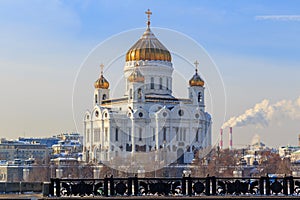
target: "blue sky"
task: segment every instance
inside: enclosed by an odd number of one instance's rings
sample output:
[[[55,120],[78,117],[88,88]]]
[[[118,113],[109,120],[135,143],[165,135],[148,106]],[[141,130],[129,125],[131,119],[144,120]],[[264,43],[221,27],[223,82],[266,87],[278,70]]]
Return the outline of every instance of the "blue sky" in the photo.
[[[146,18],[144,11],[149,8],[153,11],[152,26],[172,29],[188,35],[205,48],[218,67],[225,85],[227,98],[227,112],[226,119],[241,114],[247,109],[252,107],[264,99],[268,99],[274,103],[283,99],[294,100],[299,97],[300,85],[299,77],[300,73],[300,6],[298,1],[168,1],[113,1],[105,0],[94,1],[90,0],[84,1],[71,0],[67,1],[11,1],[1,0],[0,5],[0,23],[1,27],[0,36],[0,86],[2,97],[0,108],[0,118],[1,122],[0,133],[2,137],[15,138],[19,136],[48,136],[65,131],[75,131],[72,115],[72,87],[78,68],[91,50],[98,44],[111,36],[131,29],[145,27]],[[300,132],[298,121],[285,118],[272,121],[269,128],[260,128],[249,126],[236,129],[239,144],[246,144],[255,134],[259,134],[266,143],[272,146],[290,144],[297,144],[297,136]]]

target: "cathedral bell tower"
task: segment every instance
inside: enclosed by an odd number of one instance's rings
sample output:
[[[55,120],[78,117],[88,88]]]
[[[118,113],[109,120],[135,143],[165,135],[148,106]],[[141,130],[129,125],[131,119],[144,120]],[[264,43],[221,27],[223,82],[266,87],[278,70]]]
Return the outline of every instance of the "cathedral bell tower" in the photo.
[[[94,106],[97,105],[101,105],[103,101],[109,98],[109,83],[105,78],[103,75],[103,70],[104,66],[102,63],[100,66],[101,70],[100,77],[95,81],[94,86],[95,87],[94,94]]]
[[[131,105],[132,103],[132,108],[138,107],[137,106],[138,104],[143,103],[145,102],[144,83],[145,79],[142,73],[140,72],[138,63],[137,65],[136,63],[134,70],[133,71],[128,78],[129,86],[129,90],[128,101]]]
[[[189,97],[192,101],[194,105],[198,105],[203,112],[204,110],[205,105],[204,98],[204,82],[201,78],[198,73],[198,66],[199,64],[197,60],[196,60],[194,64],[195,64],[195,73],[191,79],[190,78],[189,83],[190,87],[188,89],[189,93]]]

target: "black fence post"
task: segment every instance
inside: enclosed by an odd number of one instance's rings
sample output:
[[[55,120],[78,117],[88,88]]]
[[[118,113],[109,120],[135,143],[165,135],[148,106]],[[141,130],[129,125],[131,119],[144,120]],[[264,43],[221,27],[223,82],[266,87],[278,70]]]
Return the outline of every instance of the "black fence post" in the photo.
[[[134,180],[134,195],[137,196],[138,194],[138,188],[139,190],[138,185],[138,179],[137,175],[135,175]]]
[[[56,185],[56,197],[60,197],[60,181],[57,177],[55,181]]]
[[[267,174],[266,179],[266,195],[270,195],[271,191],[270,186],[270,180]]]
[[[289,178],[290,192],[291,196],[293,194],[295,189],[294,188],[294,183],[293,176],[290,176]]]
[[[259,180],[259,187],[260,195],[264,195],[264,180],[265,178],[261,176]]]
[[[283,179],[283,193],[284,195],[288,195],[288,187],[287,183],[287,179],[286,175]]]
[[[50,189],[49,193],[49,196],[53,197],[54,195],[54,179],[52,178],[50,179],[51,183],[50,181],[50,186],[49,191]]]
[[[211,191],[212,195],[216,195],[216,177],[214,176],[211,177],[212,189],[212,193]]]
[[[110,196],[114,196],[115,194],[114,184],[114,180],[113,175],[111,175],[110,179],[109,183],[110,181]]]
[[[104,181],[104,195],[107,196],[108,196],[108,180],[107,176],[105,176]]]
[[[205,194],[208,196],[210,196],[210,178],[211,177],[207,176],[205,182]]]
[[[132,178],[130,177],[128,177],[128,183],[127,181],[128,189],[128,193],[127,191],[128,196],[131,196],[132,194]]]
[[[184,174],[183,173],[182,182],[182,194],[185,195],[186,195],[186,178]]]
[[[192,180],[190,174],[188,177],[188,195],[191,196],[192,196]]]

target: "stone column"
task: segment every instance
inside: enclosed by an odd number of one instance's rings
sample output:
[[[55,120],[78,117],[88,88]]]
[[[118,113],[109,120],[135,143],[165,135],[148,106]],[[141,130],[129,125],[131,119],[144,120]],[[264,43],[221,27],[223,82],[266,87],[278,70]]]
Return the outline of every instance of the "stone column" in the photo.
[[[135,151],[135,121],[134,117],[131,119],[132,121],[131,136],[132,149],[132,153],[136,152]]]
[[[23,168],[23,181],[28,182],[29,181],[30,171],[28,168]]]
[[[63,176],[63,169],[59,168],[57,169],[56,170],[56,178],[62,178]]]

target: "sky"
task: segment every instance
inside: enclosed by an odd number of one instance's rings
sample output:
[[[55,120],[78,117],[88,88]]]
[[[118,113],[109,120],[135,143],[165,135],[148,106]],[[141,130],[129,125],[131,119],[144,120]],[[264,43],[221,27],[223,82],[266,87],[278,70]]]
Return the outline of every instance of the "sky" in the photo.
[[[21,136],[32,137],[43,137],[65,132],[82,131],[82,125],[74,122],[72,96],[78,73],[93,49],[107,39],[130,30],[145,28],[146,17],[144,13],[149,7],[153,13],[151,20],[151,26],[176,31],[187,36],[202,47],[212,60],[221,78],[225,91],[224,109],[213,111],[213,121],[228,120],[232,117],[241,115],[266,99],[272,105],[283,100],[295,102],[300,95],[300,2],[288,0],[284,1],[265,0],[261,1],[210,1],[176,1],[172,0],[160,1],[131,0],[125,1],[93,0],[80,1],[76,0],[54,1],[22,0],[0,0],[0,7],[0,84],[1,97],[0,104],[0,136],[13,139]],[[255,123],[252,115],[249,123],[234,127],[234,146],[239,147],[247,145],[255,135],[259,135],[264,143],[273,147],[284,145],[297,145],[300,128],[298,112],[291,116],[278,109],[276,115],[268,118],[266,124]],[[99,73],[99,67],[95,65],[85,69],[94,69],[94,75],[81,84],[87,84],[89,93],[83,95],[82,107],[92,108],[92,100],[93,84]],[[116,69],[112,67],[106,75],[107,79],[114,79],[114,72],[122,73],[122,66]],[[218,140],[219,123],[214,123],[213,133],[214,143]],[[166,40],[157,28],[157,37],[161,36],[161,42],[173,48],[171,42]],[[110,48],[130,49],[126,42],[117,44]],[[78,108],[76,115],[80,116],[82,110]],[[224,130],[227,139],[228,128]],[[208,78],[207,83],[215,82]],[[185,47],[187,54],[190,47]],[[200,67],[203,62],[199,59]],[[174,64],[175,71],[178,65]]]

